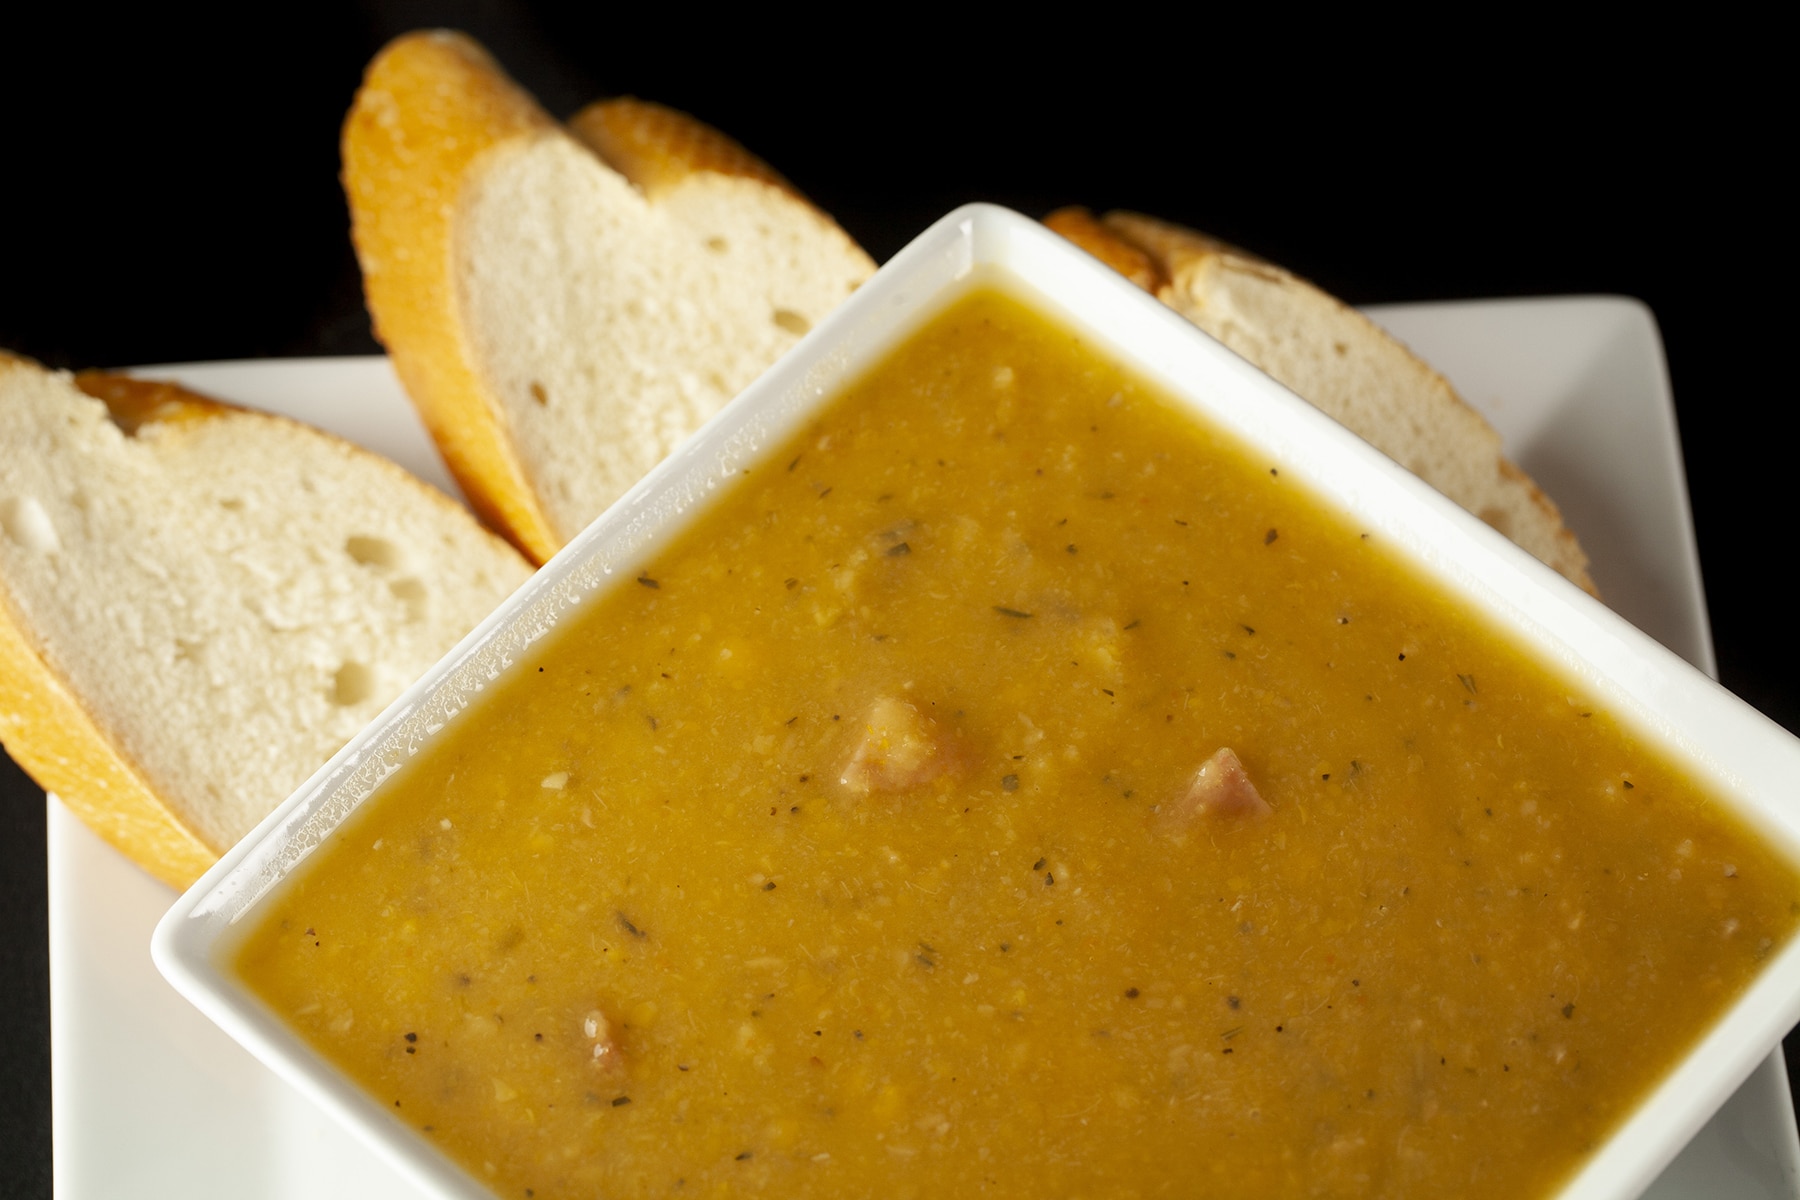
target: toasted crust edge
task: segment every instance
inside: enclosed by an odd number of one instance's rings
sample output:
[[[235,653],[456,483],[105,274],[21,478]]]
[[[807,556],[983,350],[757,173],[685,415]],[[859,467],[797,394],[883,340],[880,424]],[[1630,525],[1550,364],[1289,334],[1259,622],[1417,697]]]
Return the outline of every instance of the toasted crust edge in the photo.
[[[351,212],[351,230],[374,328],[450,470],[478,513],[537,564],[547,560],[562,543],[535,496],[499,405],[480,381],[463,327],[454,274],[454,223],[461,193],[486,152],[512,139],[549,134],[556,125],[478,44],[460,33],[435,31],[404,35],[386,46],[370,64],[342,129],[343,184]]]
[[[568,131],[653,201],[696,173],[709,173],[764,182],[811,206],[804,196],[766,162],[726,134],[684,112],[657,103],[627,96],[590,103],[567,120]]]
[[[1110,228],[1085,207],[1071,206],[1053,211],[1043,219],[1043,225],[1099,260],[1151,295],[1158,296],[1169,281],[1150,253]]]
[[[84,824],[159,880],[179,890],[187,888],[216,861],[219,851],[206,845],[157,798],[133,763],[121,756],[90,713],[78,702],[25,637],[8,590],[0,584],[0,712],[5,718],[0,737],[10,755],[47,791],[55,793]]]

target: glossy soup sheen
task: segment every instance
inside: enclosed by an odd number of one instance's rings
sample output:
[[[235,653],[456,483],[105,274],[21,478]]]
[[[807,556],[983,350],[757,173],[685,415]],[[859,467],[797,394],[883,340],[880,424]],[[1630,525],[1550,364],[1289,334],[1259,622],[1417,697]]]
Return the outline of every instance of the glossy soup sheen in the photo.
[[[620,586],[568,622],[382,791],[276,896],[238,954],[241,977],[329,1058],[503,1197],[715,1195],[759,1190],[780,1196],[1533,1196],[1554,1190],[1794,930],[1797,875],[1665,759],[1278,471],[1011,298],[980,290],[936,319]],[[1232,748],[1270,812],[1233,815],[1190,803],[1195,772],[1220,747]]]

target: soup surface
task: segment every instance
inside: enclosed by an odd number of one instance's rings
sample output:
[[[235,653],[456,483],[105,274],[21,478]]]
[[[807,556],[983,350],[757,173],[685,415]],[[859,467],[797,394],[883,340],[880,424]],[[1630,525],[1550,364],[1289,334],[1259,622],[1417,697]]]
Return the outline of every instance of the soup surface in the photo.
[[[503,1197],[771,1194],[786,1196],[1527,1196],[1547,1193],[1579,1163],[1795,928],[1796,873],[1583,693],[1533,662],[1290,479],[1006,295],[979,290],[937,318],[627,581],[575,616],[373,798],[275,897],[237,954],[241,977],[327,1056]]]

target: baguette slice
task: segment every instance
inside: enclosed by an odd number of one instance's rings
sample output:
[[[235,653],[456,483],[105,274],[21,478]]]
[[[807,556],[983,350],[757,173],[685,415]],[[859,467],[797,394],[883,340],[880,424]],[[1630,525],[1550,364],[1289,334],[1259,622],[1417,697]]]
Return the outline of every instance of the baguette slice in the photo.
[[[1499,435],[1440,375],[1372,321],[1306,281],[1248,253],[1191,230],[1139,214],[1114,211],[1097,220],[1080,208],[1053,213],[1045,223],[1151,291],[1176,311],[1590,593],[1598,594],[1587,569],[1588,558],[1552,501],[1503,452]]]
[[[73,377],[0,353],[0,628],[0,740],[19,763],[107,840],[159,878],[179,888],[190,883],[528,576],[529,564],[447,498],[383,459],[295,422],[214,402],[169,385],[94,374]]]
[[[699,122],[659,106],[626,99],[592,107],[576,117],[575,136],[552,120],[475,43],[459,34],[436,32],[403,36],[373,60],[344,127],[343,162],[354,237],[376,330],[452,470],[479,511],[538,562],[548,557],[763,370],[873,272],[873,263],[839,228],[748,152]]]

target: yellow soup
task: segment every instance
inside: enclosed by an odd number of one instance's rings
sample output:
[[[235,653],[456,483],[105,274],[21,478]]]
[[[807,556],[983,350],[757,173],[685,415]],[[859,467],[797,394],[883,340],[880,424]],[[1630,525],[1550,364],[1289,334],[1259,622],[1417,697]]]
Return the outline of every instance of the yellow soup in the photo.
[[[673,1196],[1532,1196],[1554,1189],[1794,931],[1800,879],[1667,759],[1282,473],[1011,298],[982,290],[959,302],[853,387],[629,580],[576,615],[373,798],[274,898],[238,953],[237,970],[307,1040],[502,1197]]]

